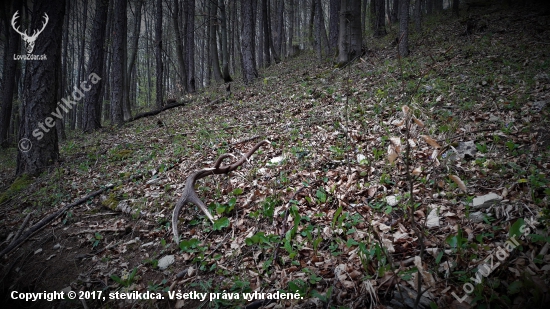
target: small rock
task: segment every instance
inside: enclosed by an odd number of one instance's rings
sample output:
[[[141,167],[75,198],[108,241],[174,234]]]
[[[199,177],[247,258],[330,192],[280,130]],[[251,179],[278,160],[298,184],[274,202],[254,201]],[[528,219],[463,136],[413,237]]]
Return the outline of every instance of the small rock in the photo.
[[[41,248],[40,248],[35,251],[34,252],[35,255],[40,253],[44,250]]]
[[[490,214],[486,214],[480,211],[478,211],[469,214],[469,220],[473,223],[478,223],[483,222],[484,217],[486,216],[490,217],[491,216]]]
[[[367,158],[366,157],[366,156],[362,154],[358,154],[357,157],[357,162],[360,163]]]
[[[474,198],[472,203],[471,206],[476,209],[481,209],[486,208],[502,200],[501,196],[495,193],[490,193],[485,195]]]
[[[387,196],[386,198],[386,202],[389,206],[393,206],[392,207],[397,205],[398,204],[398,200],[396,196],[394,195],[390,195],[392,196]]]
[[[175,259],[174,255],[169,255],[161,258],[158,262],[158,266],[160,270],[164,270],[165,269],[169,266],[174,263]]]
[[[52,249],[56,250],[61,249],[62,246],[58,243],[52,247],[54,248]]]
[[[437,213],[439,209],[435,208],[431,210],[427,218],[426,226],[429,228],[436,227],[440,226],[439,217]]]

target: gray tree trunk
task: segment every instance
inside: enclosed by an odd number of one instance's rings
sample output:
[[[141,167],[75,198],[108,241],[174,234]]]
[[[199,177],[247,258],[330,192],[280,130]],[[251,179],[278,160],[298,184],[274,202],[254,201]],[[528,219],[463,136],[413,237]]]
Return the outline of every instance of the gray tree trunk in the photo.
[[[329,24],[329,39],[330,53],[334,55],[338,48],[338,37],[340,13],[340,0],[330,0]]]
[[[156,71],[156,105],[158,109],[162,108],[164,106],[163,93],[163,72],[162,49],[162,19],[163,15],[162,8],[162,0],[157,0],[156,2],[155,35],[155,43]],[[185,74],[185,72],[181,72],[181,74]]]
[[[47,167],[53,164],[58,160],[59,154],[58,140],[55,125],[55,119],[51,112],[56,110],[57,105],[56,98],[56,91],[60,81],[56,79],[57,71],[62,69],[58,65],[58,60],[61,56],[62,32],[65,9],[65,1],[36,0],[33,5],[31,29],[42,29],[44,13],[48,12],[49,22],[35,42],[34,55],[48,55],[45,61],[30,61],[26,62],[23,100],[21,108],[21,120],[19,128],[19,151],[17,157],[17,164],[16,175],[24,174],[37,175]]]
[[[421,31],[421,1],[419,0],[415,0],[414,13],[415,11],[415,23],[416,31],[420,33]]]
[[[287,52],[288,50],[287,56],[289,57],[294,56],[294,50],[293,46],[295,22],[295,5],[294,0],[288,0],[289,4],[289,14],[288,19],[289,23],[288,32],[288,45]]]
[[[252,2],[253,0],[241,0],[241,10],[243,27],[241,36],[242,40],[241,46],[242,50],[243,78],[245,83],[247,84],[253,81],[257,76],[257,72],[255,66],[254,54],[253,53],[252,44],[254,44],[253,30],[252,23],[253,25]]]
[[[113,80],[111,106],[111,120],[113,125],[120,125],[124,122],[123,113],[123,109],[125,82],[125,75],[126,68],[125,64],[126,54],[127,26],[127,17],[126,13],[127,3],[125,0],[115,0],[114,15],[114,25],[113,30],[114,34],[113,43],[113,59],[112,70]]]
[[[324,15],[321,0],[315,0],[316,2],[315,8],[316,6],[315,19],[314,17],[315,23],[316,46],[317,54],[318,58],[322,58],[323,56],[327,56],[329,53],[329,46],[327,34],[325,26]]]
[[[193,94],[196,90],[195,71],[195,35],[194,37],[195,29],[195,0],[185,0],[186,10],[186,30],[185,39],[186,43],[185,50],[187,66],[187,79],[188,91]]]
[[[355,57],[361,55],[362,42],[361,19],[361,0],[341,0],[340,13],[340,22],[338,42],[338,46],[339,50],[338,55],[338,64],[343,65],[350,61]]]
[[[0,144],[2,148],[6,148],[9,146],[8,135],[12,115],[13,99],[14,90],[16,85],[15,82],[15,76],[17,64],[18,61],[13,59],[13,55],[18,53],[20,50],[20,35],[14,31],[7,31],[10,33],[7,37],[7,48],[4,57],[4,69],[3,67],[4,75],[2,81],[2,88],[0,116]],[[15,3],[15,0],[11,5],[7,5],[8,9],[3,12],[7,15],[7,11],[12,12],[17,11],[20,5]],[[6,22],[9,18],[5,18]]]
[[[229,69],[229,61],[228,44],[228,40],[227,19],[225,5],[225,0],[219,0],[219,5],[221,16],[221,37],[222,43],[221,41],[222,55],[222,76],[225,82],[231,82],[232,80]]]
[[[408,30],[409,14],[409,10],[410,0],[401,0],[399,27],[399,46],[398,46],[400,57],[405,57],[409,55],[408,42]]]
[[[93,73],[94,73],[100,76],[103,74],[104,56],[104,47],[106,27],[106,22],[108,10],[108,0],[97,0],[96,5],[96,11],[92,27],[92,39],[90,45],[90,49],[95,52],[91,52],[86,77]],[[94,85],[86,95],[84,101],[83,131],[88,133],[101,128],[101,106],[102,102],[101,98],[103,83],[107,81],[107,78],[103,78],[98,84]]]

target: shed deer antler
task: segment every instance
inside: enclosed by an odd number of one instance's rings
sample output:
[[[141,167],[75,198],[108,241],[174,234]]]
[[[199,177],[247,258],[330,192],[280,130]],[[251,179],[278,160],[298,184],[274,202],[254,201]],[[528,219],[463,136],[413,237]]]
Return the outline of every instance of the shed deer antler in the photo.
[[[221,174],[226,174],[236,169],[241,165],[256,151],[264,144],[268,144],[271,142],[264,140],[255,145],[252,149],[245,154],[238,160],[232,164],[220,166],[222,162],[225,158],[232,157],[236,157],[231,154],[224,154],[219,157],[215,163],[213,168],[208,168],[197,171],[187,177],[183,194],[177,203],[173,212],[172,221],[172,225],[174,240],[177,244],[179,242],[178,225],[178,219],[181,208],[187,203],[192,203],[199,207],[212,223],[214,219],[203,202],[199,198],[194,189],[194,185],[197,180],[210,175]]]

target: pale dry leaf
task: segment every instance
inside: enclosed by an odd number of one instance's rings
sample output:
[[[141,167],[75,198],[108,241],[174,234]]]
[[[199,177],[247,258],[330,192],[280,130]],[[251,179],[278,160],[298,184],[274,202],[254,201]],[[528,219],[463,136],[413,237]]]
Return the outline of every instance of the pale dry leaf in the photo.
[[[390,140],[392,144],[393,145],[396,152],[399,153],[401,152],[401,142],[400,138],[396,137],[390,137]]]
[[[405,115],[405,116],[409,116],[410,114],[410,109],[407,105],[403,105],[402,108],[402,110]]]
[[[431,146],[438,149],[442,147],[433,139],[427,135],[421,135],[421,136],[426,142],[427,143]]]
[[[460,189],[464,192],[467,192],[467,189],[464,183],[458,176],[454,175],[450,175],[449,178],[455,182]]]
[[[415,168],[412,172],[412,174],[415,176],[419,176],[422,172],[422,168],[420,167]]]
[[[388,148],[388,159],[390,163],[390,164],[394,164],[393,163],[398,156],[397,152],[396,152],[392,146],[393,145],[389,145]]]
[[[391,123],[397,127],[399,127],[403,125],[405,121],[406,120],[400,120],[402,121],[397,120],[393,120],[395,121],[391,121],[393,122]]]

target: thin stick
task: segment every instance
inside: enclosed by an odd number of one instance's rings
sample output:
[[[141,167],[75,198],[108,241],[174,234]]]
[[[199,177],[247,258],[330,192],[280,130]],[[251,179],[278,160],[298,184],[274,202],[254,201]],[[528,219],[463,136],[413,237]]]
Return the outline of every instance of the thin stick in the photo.
[[[28,214],[27,213],[26,219],[25,217],[24,221],[15,235],[12,240],[11,243],[15,242],[21,235],[25,228],[28,223],[29,220],[32,214],[32,212]]]

